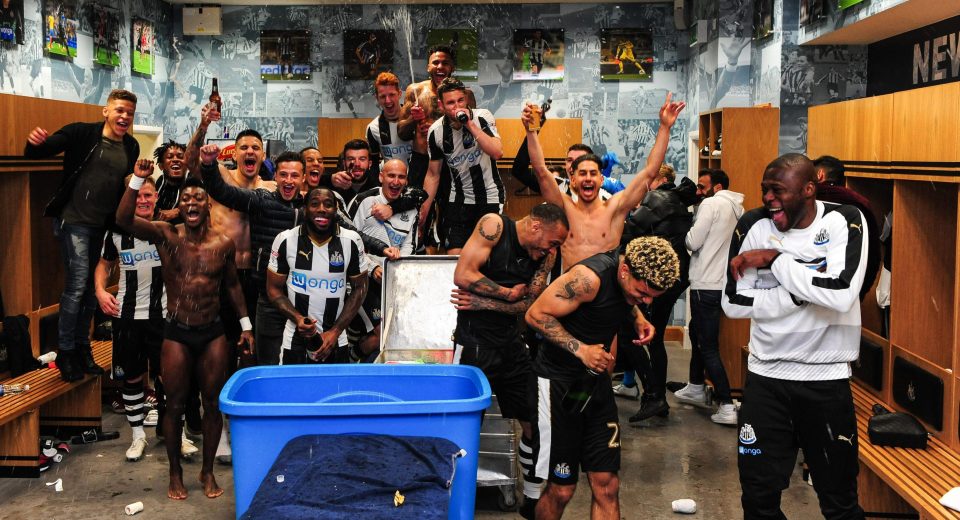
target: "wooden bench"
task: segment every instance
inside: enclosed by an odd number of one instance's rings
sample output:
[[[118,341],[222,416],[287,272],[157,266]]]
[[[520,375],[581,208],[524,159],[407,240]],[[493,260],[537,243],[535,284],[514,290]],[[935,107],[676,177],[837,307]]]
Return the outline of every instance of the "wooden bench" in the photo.
[[[862,463],[859,481],[860,503],[864,510],[888,513],[914,514],[923,519],[960,519],[960,512],[954,511],[939,504],[938,499],[952,488],[960,485],[960,454],[952,450],[939,440],[931,436],[925,450],[884,447],[879,447],[870,443],[867,431],[868,420],[872,415],[872,405],[879,402],[887,408],[892,409],[858,383],[851,383],[857,419],[859,440],[859,457]]]
[[[39,441],[41,428],[58,430],[61,435],[80,432],[101,427],[101,377],[88,375],[78,382],[66,383],[59,378],[59,370],[43,368],[2,382],[7,384],[11,383],[30,384],[30,390],[24,393],[0,396],[0,477],[38,477],[40,454]],[[94,341],[92,345],[94,360],[109,373],[112,353],[112,342]]]

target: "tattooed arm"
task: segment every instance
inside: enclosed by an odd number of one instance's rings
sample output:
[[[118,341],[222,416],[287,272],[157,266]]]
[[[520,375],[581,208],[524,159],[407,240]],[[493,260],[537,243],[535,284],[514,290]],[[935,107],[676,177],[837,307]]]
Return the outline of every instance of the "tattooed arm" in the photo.
[[[517,302],[509,303],[496,299],[477,295],[463,289],[458,288],[453,290],[451,302],[459,310],[490,310],[513,315],[519,315],[524,314],[533,302],[546,288],[548,275],[552,269],[556,259],[556,254],[551,252],[543,261],[533,277],[527,295]]]
[[[461,289],[477,295],[515,303],[527,293],[527,286],[523,283],[510,288],[501,286],[480,273],[480,269],[488,260],[493,248],[500,240],[503,227],[503,220],[498,214],[487,214],[480,219],[475,229],[461,251],[454,275],[454,283]]]
[[[551,283],[544,292],[531,306],[526,315],[526,322],[552,344],[569,352],[582,361],[587,368],[599,373],[605,371],[614,361],[613,356],[604,350],[602,345],[583,344],[566,330],[558,320],[576,311],[582,303],[592,302],[599,290],[599,279],[593,271],[586,267],[578,265]]]

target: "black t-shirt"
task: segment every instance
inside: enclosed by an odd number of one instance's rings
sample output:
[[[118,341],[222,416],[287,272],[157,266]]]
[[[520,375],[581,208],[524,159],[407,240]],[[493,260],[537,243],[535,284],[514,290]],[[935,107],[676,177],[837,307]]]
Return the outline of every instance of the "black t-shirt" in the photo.
[[[529,284],[541,263],[532,259],[524,248],[520,245],[516,229],[516,223],[505,215],[501,215],[503,222],[503,230],[499,241],[493,248],[487,261],[479,270],[482,274],[499,285],[509,288],[519,284]],[[519,339],[522,328],[521,316],[492,311],[458,311],[455,341],[465,346],[501,347]]]
[[[104,227],[107,217],[116,211],[122,191],[123,178],[131,172],[126,171],[128,162],[125,149],[122,142],[101,137],[100,143],[92,153],[82,172],[73,190],[70,201],[63,210],[62,217],[64,223],[97,227]]]
[[[578,263],[594,271],[600,279],[599,291],[593,301],[583,303],[571,314],[559,319],[562,327],[583,344],[602,344],[608,352],[620,325],[628,318],[632,306],[627,303],[617,279],[617,273],[619,262],[619,249],[609,251],[592,256]],[[575,356],[561,347],[547,343],[539,349],[535,367],[536,372],[542,377],[553,380],[574,380],[583,376],[586,370],[585,365]]]

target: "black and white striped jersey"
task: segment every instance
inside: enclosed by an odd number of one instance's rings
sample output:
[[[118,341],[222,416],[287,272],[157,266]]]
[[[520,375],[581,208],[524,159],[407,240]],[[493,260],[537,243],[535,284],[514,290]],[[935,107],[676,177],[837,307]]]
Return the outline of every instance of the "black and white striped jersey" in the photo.
[[[103,259],[110,261],[119,261],[120,273],[117,297],[120,307],[120,318],[140,320],[151,319],[162,319],[166,313],[166,297],[162,276],[160,256],[155,245],[148,241],[138,239],[126,234],[120,234],[108,231],[105,237],[101,255]]]
[[[305,227],[301,225],[278,234],[273,244],[268,268],[275,273],[286,276],[287,297],[300,314],[317,320],[324,331],[332,328],[343,309],[348,289],[348,278],[361,274],[364,249],[359,234],[351,230],[340,228],[339,232],[324,244],[318,246],[310,237]],[[282,349],[290,349],[294,341],[304,341],[295,335],[296,325],[288,319],[283,334]],[[344,347],[347,343],[347,337],[345,333],[339,337],[339,344]]]
[[[366,138],[369,145],[371,155],[378,154],[382,162],[393,159],[399,159],[405,163],[409,163],[412,147],[411,142],[400,139],[397,133],[397,122],[391,122],[381,113],[378,117],[373,119],[367,127]]]
[[[466,128],[454,129],[446,116],[432,123],[428,133],[429,151],[430,161],[444,159],[449,167],[452,180],[449,201],[469,205],[504,204],[504,187],[495,163],[490,156],[482,151],[473,135]],[[499,138],[494,117],[487,109],[473,109],[473,115],[486,135]]]

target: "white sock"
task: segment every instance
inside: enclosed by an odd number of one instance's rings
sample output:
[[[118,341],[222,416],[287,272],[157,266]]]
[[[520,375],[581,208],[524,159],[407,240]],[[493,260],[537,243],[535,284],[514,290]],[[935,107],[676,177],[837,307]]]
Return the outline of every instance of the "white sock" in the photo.
[[[702,384],[698,384],[700,385],[689,383],[688,381],[687,385],[690,389],[702,391],[706,385]]]
[[[524,481],[523,486],[523,495],[526,497],[537,500],[540,498],[543,486],[543,482],[539,483],[535,483]]]
[[[132,439],[142,438],[146,438],[144,430],[142,426],[133,426],[132,428],[131,426],[132,434]]]

